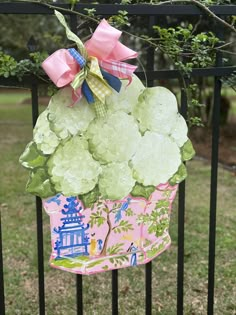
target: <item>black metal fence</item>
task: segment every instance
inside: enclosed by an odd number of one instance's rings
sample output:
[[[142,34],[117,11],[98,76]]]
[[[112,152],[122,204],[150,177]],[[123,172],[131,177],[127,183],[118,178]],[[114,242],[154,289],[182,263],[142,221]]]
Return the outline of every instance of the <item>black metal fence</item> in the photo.
[[[190,75],[194,77],[214,77],[214,101],[212,123],[212,148],[211,171],[210,207],[209,240],[208,281],[208,299],[207,314],[212,315],[214,312],[214,287],[215,253],[216,219],[217,199],[218,148],[220,113],[221,83],[221,77],[230,75],[236,68],[236,67],[230,67],[222,66],[222,56],[218,52],[215,67],[202,69],[194,69]],[[150,32],[157,16],[194,16],[207,15],[201,9],[193,5],[180,5],[176,6],[170,5],[154,6],[156,5],[100,5],[78,4],[75,9],[83,12],[84,8],[96,7],[96,13],[103,16],[116,14],[120,10],[126,10],[130,15],[145,16],[149,18],[149,26]],[[184,314],[184,266],[185,198],[185,184],[183,181],[179,186],[178,231],[177,292],[177,315]],[[38,281],[39,303],[39,315],[46,315],[45,302],[43,239],[42,206],[40,198],[36,197],[37,240],[38,256]],[[53,10],[45,6],[39,4],[21,3],[0,3],[0,16],[3,14],[53,14]],[[35,125],[38,115],[38,83],[36,78],[29,78],[21,83],[16,80],[0,78],[0,86],[16,86],[23,85],[31,88],[32,102],[32,117],[33,125]],[[180,79],[180,73],[176,70],[168,70],[154,71],[154,51],[149,47],[147,55],[147,75],[149,87],[157,79]],[[145,291],[146,315],[152,314],[152,263],[150,262],[145,267]],[[119,271],[115,270],[111,272],[112,276],[112,293],[111,291],[112,314],[115,315],[119,313],[118,304],[118,277]],[[1,224],[0,220],[0,314],[5,315],[4,287]],[[83,277],[80,275],[76,275],[77,301],[77,315],[83,314]],[[215,14],[224,17],[236,15],[236,6],[230,5],[212,6],[211,9]],[[181,98],[181,114],[186,117],[187,111],[187,100],[185,91],[182,91]],[[76,21],[74,13],[67,12],[71,19],[71,25],[75,27]],[[219,37],[223,37],[219,27],[217,31]],[[70,8],[65,5],[57,5],[66,8]],[[143,73],[137,74],[143,79]]]

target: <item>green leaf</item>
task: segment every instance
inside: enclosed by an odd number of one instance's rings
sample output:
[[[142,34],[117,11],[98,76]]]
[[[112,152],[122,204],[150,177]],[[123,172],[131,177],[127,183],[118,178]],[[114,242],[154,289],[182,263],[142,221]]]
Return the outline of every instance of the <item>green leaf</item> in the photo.
[[[103,225],[104,221],[105,223],[105,218],[104,217],[100,217],[98,218],[97,219],[97,224],[99,228],[101,225]]]
[[[110,266],[106,265],[101,268],[104,270],[108,270],[110,268],[108,267]]]
[[[108,254],[110,255],[119,254],[117,253],[122,252],[122,249],[124,245],[124,243],[118,243],[113,245],[107,249]]]
[[[156,204],[155,209],[159,209],[165,207],[163,208],[168,208],[169,206],[169,200],[162,199],[164,200],[159,200]]]
[[[145,186],[137,182],[136,183],[132,191],[131,190],[131,195],[134,197],[145,197],[143,198],[148,199],[150,196],[155,190],[155,186]]]
[[[100,265],[102,262],[100,259],[99,261],[97,260],[94,261],[86,265],[87,268],[92,268],[96,266],[96,265]]]
[[[158,249],[157,248],[153,248],[147,251],[147,256],[148,258],[152,258],[158,253]]]
[[[51,264],[55,265],[56,266],[62,266],[68,268],[76,268],[76,267],[78,268],[83,267],[83,263],[78,262],[68,259],[64,259],[65,258],[61,259],[57,259],[59,260],[55,259],[51,260]]]
[[[131,208],[129,208],[125,211],[125,215],[129,217],[133,216],[134,214],[134,213]]]
[[[195,154],[195,151],[190,140],[188,139],[181,148],[181,156],[183,161],[188,161],[188,160],[192,159]]]
[[[45,169],[41,168],[39,168],[34,171],[31,172],[29,181],[28,182],[26,186],[26,191],[30,193],[38,196],[42,198],[46,198],[55,195],[56,191],[55,191],[53,186]]]
[[[85,8],[84,11],[87,11],[88,16],[93,17],[95,16],[96,10],[95,8],[89,9],[90,8]]]
[[[130,230],[131,230],[135,229],[133,228],[132,224],[127,221],[123,220],[121,220],[119,224],[120,225],[118,225],[114,227],[113,228],[114,233],[117,233],[126,232]]]
[[[90,217],[90,221],[89,222],[91,226],[91,228],[95,225],[97,225],[99,227],[104,224],[104,223],[106,220],[106,218],[102,216],[102,212],[101,211],[97,211],[94,213],[95,212],[91,213]]]
[[[25,150],[21,156],[20,155],[19,161],[22,165],[23,166],[28,169],[33,169],[37,167],[41,167],[44,166],[48,158],[40,153],[39,150],[38,150],[35,142],[31,141],[26,147]]]
[[[178,184],[184,180],[187,176],[187,171],[185,165],[182,163],[178,169],[178,171],[173,175],[169,181],[170,185],[173,185]]]
[[[108,214],[110,210],[109,209],[106,205],[104,208],[102,208],[103,211]]]
[[[99,191],[98,186],[95,186],[93,190],[92,190],[88,193],[81,195],[78,196],[81,201],[83,202],[84,206],[84,208],[90,208],[95,204],[99,197]]]

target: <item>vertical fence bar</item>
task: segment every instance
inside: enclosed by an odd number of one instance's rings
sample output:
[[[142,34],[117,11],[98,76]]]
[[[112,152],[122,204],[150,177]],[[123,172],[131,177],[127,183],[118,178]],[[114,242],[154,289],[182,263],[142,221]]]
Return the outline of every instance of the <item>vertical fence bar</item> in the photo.
[[[147,315],[151,315],[152,313],[152,262],[150,262],[145,265],[145,314]],[[146,66],[147,70],[150,71],[154,70],[154,48],[152,47],[148,47],[147,53]],[[156,19],[155,16],[150,16],[149,19],[149,35],[151,36],[153,33],[153,27],[155,24]],[[147,82],[148,87],[152,87],[154,83],[153,80],[148,79]]]
[[[211,182],[210,205],[210,213],[209,236],[209,250],[208,273],[208,315],[213,315],[214,311],[214,285],[215,263],[215,257],[216,221],[217,194],[217,189],[218,167],[218,145],[219,131],[220,109],[221,86],[221,82],[219,78],[215,78],[214,89],[214,106],[212,120],[212,151],[211,168],[212,166],[211,173]]]
[[[38,264],[38,286],[39,294],[38,292],[39,298],[39,314],[41,315],[45,315],[45,296],[44,273],[44,258],[43,235],[43,230],[42,209],[42,205],[41,198],[37,197],[36,198],[36,208],[37,238],[37,242]],[[32,82],[31,92],[32,104],[32,116],[33,126],[35,126],[39,114],[38,107],[38,86],[36,81],[33,77]]]
[[[184,182],[180,183],[179,187],[178,212],[178,242],[177,273],[177,315],[183,315],[184,307],[184,240],[185,206],[185,180]],[[187,97],[186,92],[182,87],[181,94],[181,106],[180,111],[184,118],[186,119],[187,113]]]
[[[146,307],[145,314],[147,315],[151,315],[152,313],[152,262],[150,262],[145,265],[145,283],[146,301]]]
[[[83,315],[83,285],[82,281],[83,281],[82,275],[78,274],[76,276],[76,292],[77,308],[77,315]]]
[[[83,279],[82,275],[78,274],[76,276],[76,304],[77,302],[76,313],[78,315],[83,315]],[[72,31],[76,34],[77,34],[77,19],[76,15],[72,14],[70,16],[70,27]]]
[[[4,286],[4,279],[3,262],[2,245],[2,237],[1,220],[1,209],[0,211],[0,313],[1,315],[5,315],[5,303]]]
[[[216,231],[216,221],[217,199],[217,190],[218,168],[218,156],[219,144],[220,122],[220,116],[221,94],[221,81],[219,77],[215,77],[214,86],[214,99],[213,103],[212,124],[212,145],[211,168],[211,187],[210,196],[209,235],[209,247],[208,270],[208,296],[207,315],[214,315],[214,288],[215,280],[214,282],[215,272],[215,253]],[[216,67],[222,66],[222,54],[219,52],[217,52],[216,61]],[[221,28],[219,28],[217,36],[221,39],[223,38],[223,33]]]
[[[112,273],[112,315],[118,315],[118,270],[113,270]]]
[[[70,17],[70,27],[72,31],[76,34],[77,34],[77,16],[75,14],[71,14]]]

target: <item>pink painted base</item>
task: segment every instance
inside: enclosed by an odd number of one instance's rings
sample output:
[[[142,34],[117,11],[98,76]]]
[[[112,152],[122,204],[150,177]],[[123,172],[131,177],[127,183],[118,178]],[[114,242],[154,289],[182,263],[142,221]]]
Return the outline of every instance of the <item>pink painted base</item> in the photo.
[[[147,201],[145,198],[128,196],[122,200],[114,201],[104,200],[96,204],[93,209],[89,208],[84,208],[82,202],[74,197],[66,197],[59,194],[51,198],[43,200],[43,204],[46,211],[50,217],[52,251],[50,259],[50,265],[55,268],[79,274],[92,274],[109,270],[144,264],[158,256],[170,246],[171,240],[168,232],[171,207],[177,191],[178,186],[166,185],[159,185]]]

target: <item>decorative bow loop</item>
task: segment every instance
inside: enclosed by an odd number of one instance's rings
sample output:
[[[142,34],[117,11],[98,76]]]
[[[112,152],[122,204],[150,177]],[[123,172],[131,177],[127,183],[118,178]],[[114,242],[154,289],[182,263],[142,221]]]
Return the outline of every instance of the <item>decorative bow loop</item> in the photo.
[[[134,51],[119,42],[119,39],[122,33],[122,32],[113,27],[104,19],[103,19],[98,26],[92,36],[90,40],[85,43],[85,46],[89,55],[97,57],[100,60],[114,60],[119,61],[131,59],[135,58],[139,55]]]
[[[56,86],[61,87],[70,84],[74,91],[72,99],[75,103],[83,94],[89,103],[95,103],[95,109],[98,116],[103,116],[106,114],[105,103],[105,98],[112,93],[112,88],[119,92],[121,87],[121,83],[119,79],[127,79],[131,82],[133,73],[137,67],[121,61],[137,57],[137,53],[119,42],[119,39],[122,33],[110,25],[104,18],[98,26],[90,40],[87,41],[85,45],[82,42],[68,27],[62,14],[55,10],[57,18],[65,28],[68,39],[74,41],[77,45],[79,52],[72,48],[67,50],[63,49],[58,50],[50,56],[43,62],[42,66],[45,71],[52,80]]]
[[[122,32],[113,27],[104,19],[103,19],[98,26],[90,40],[85,43],[85,46],[89,55],[97,57],[99,61],[99,65],[108,72],[121,79],[126,79],[128,78],[131,83],[133,73],[137,67],[120,61],[136,58],[138,56],[137,52],[136,52],[119,42],[119,39],[122,33]]]
[[[42,66],[44,70],[53,82],[57,87],[62,87],[68,85],[74,78],[77,73],[80,72],[80,66],[68,51],[68,50],[64,49],[60,49],[55,52],[46,59],[42,64]]]

